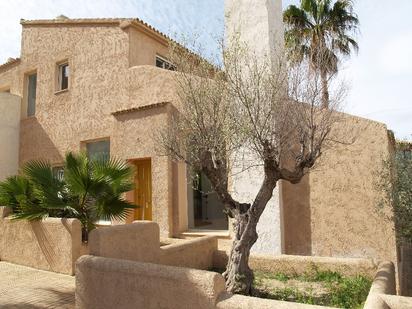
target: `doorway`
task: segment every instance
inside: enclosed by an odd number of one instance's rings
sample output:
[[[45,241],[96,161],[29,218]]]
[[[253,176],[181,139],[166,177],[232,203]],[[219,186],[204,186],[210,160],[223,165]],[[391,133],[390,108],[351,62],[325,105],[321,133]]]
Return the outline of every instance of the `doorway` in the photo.
[[[137,160],[132,162],[135,167],[135,175],[134,179],[135,185],[134,197],[135,205],[139,207],[135,209],[134,220],[152,220],[152,182],[151,159],[145,159],[143,160]]]
[[[188,213],[189,217],[189,228],[197,230],[207,230],[224,231],[228,230],[228,220],[227,215],[223,212],[224,208],[217,195],[213,190],[209,179],[202,173],[196,173],[192,175],[188,190],[188,205],[189,209]]]

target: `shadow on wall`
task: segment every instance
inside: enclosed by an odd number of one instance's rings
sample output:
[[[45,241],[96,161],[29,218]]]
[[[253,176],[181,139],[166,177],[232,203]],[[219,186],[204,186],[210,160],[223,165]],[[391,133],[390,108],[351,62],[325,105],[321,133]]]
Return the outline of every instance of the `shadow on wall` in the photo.
[[[52,270],[56,270],[56,257],[57,255],[55,249],[56,249],[51,240],[52,238],[49,231],[44,228],[44,224],[40,221],[34,221],[32,222],[28,222],[32,230],[41,251],[48,264]],[[62,220],[63,225],[66,225],[64,221]]]
[[[45,159],[51,162],[52,164],[61,163],[63,159],[57,148],[54,143],[50,137],[49,133],[45,130],[39,122],[37,118],[32,117],[21,120],[20,137],[20,143],[19,162],[20,166],[26,162],[31,160],[38,159]],[[69,126],[67,130],[70,130]],[[58,138],[64,138],[63,136]]]
[[[75,263],[79,256],[85,252],[81,239],[81,223],[77,219],[63,218],[47,218],[40,221],[30,222],[23,220],[14,221],[10,216],[11,208],[0,206],[0,260],[16,264],[24,265],[29,267],[72,275],[74,272]]]
[[[311,207],[310,204],[310,189],[309,174],[303,177],[300,183],[294,185],[286,181],[282,182],[283,213],[284,235],[284,254],[291,255],[312,255]]]

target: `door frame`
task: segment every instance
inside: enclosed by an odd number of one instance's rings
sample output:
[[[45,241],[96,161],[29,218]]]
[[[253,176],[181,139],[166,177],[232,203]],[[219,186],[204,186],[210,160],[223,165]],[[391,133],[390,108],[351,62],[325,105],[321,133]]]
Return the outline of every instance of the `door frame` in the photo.
[[[137,168],[137,165],[140,163],[146,162],[150,164],[150,196],[151,218],[145,220],[153,220],[153,187],[152,162],[152,158],[150,157],[139,157],[141,158],[132,159],[128,159],[127,162],[133,166],[135,168]],[[131,193],[132,193],[130,197],[132,197],[133,202],[136,206],[137,202],[137,188],[135,187]],[[133,212],[132,216],[132,221],[141,220],[143,220],[138,218],[137,217],[140,208],[136,208]],[[134,174],[133,177],[133,181],[136,186],[136,179],[135,179],[137,170]]]

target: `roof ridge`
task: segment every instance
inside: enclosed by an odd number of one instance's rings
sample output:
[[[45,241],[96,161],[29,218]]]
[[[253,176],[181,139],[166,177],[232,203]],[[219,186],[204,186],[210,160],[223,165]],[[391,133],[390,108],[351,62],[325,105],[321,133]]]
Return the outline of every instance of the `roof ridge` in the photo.
[[[20,19],[20,23],[22,26],[29,25],[37,25],[70,24],[82,23],[89,24],[94,24],[92,23],[101,24],[108,23],[119,24],[119,25],[123,22],[136,22],[148,28],[148,29],[170,41],[175,41],[171,37],[166,34],[140,18],[136,17],[132,18],[119,18],[121,17],[113,18],[109,18],[103,17],[105,18],[78,18],[56,19],[36,19],[30,20]]]

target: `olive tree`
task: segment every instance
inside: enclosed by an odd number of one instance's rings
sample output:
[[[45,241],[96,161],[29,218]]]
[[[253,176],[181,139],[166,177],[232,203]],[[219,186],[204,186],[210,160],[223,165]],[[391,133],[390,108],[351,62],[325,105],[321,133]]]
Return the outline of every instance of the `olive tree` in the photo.
[[[331,136],[332,125],[341,118],[337,110],[345,94],[345,88],[338,85],[334,87],[329,100],[329,109],[322,109],[322,80],[317,71],[311,70],[311,64],[303,62],[292,66],[280,59],[256,57],[247,47],[239,43],[230,48],[223,49],[219,60],[213,65],[176,46],[171,48],[170,58],[176,67],[175,78],[179,102],[167,129],[161,131],[159,135],[163,152],[176,160],[184,161],[194,170],[203,172],[207,176],[224,207],[223,211],[233,220],[233,243],[224,275],[227,290],[234,293],[250,294],[253,278],[253,273],[248,264],[251,249],[258,238],[256,227],[268,203],[279,180],[286,180],[296,185],[313,166],[324,150],[334,143],[336,138]],[[238,199],[234,193],[233,176],[253,167],[259,167],[261,171],[261,185],[253,201],[246,202]]]
[[[395,150],[391,158],[383,162],[383,167],[379,172],[377,184],[378,189],[384,194],[378,204],[379,208],[386,219],[390,222],[394,222],[397,242],[400,246],[404,243],[412,243],[412,154],[412,147],[411,143],[404,141],[398,141]],[[385,205],[391,205],[391,212],[386,211]]]

